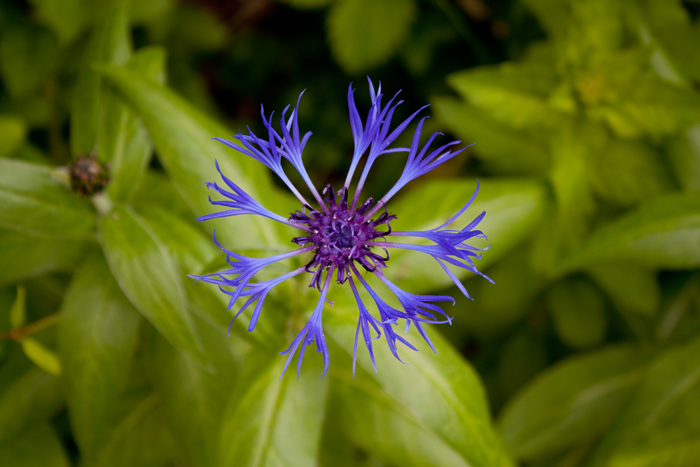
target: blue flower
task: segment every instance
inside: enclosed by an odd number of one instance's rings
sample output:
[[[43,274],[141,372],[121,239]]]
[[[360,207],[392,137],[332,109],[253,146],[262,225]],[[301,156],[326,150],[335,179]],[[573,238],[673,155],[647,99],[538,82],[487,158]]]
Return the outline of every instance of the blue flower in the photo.
[[[425,107],[421,108],[391,130],[392,118],[401,101],[396,102],[397,94],[386,105],[382,104],[381,84],[376,91],[369,79],[371,107],[363,124],[355,105],[352,85],[347,91],[354,150],[349,171],[343,187],[337,191],[329,185],[320,193],[310,179],[302,162],[302,153],[312,133],[301,136],[298,123],[299,101],[287,119],[288,105],[282,113],[278,132],[273,124],[273,114],[267,117],[261,107],[262,118],[268,135],[259,138],[248,127],[248,135],[235,134],[236,143],[219,138],[213,138],[264,164],[273,171],[299,200],[302,207],[285,218],[266,209],[223,174],[217,163],[216,167],[228,190],[210,182],[206,185],[225,198],[209,202],[228,209],[203,216],[199,220],[247,214],[262,216],[299,229],[302,233],[291,241],[300,247],[287,253],[264,258],[250,258],[225,249],[214,237],[214,241],[226,254],[230,269],[195,278],[218,285],[222,292],[230,296],[229,309],[242,297],[246,300],[235,317],[255,303],[248,330],[253,331],[260,316],[265,298],[276,285],[292,277],[306,273],[310,274],[310,286],[319,289],[320,297],[311,318],[283,354],[287,357],[282,376],[299,348],[297,375],[307,346],[314,343],[324,359],[324,376],[329,367],[329,355],[323,331],[322,314],[331,282],[349,283],[360,310],[353,356],[354,375],[360,332],[376,372],[372,342],[383,334],[391,352],[398,359],[397,341],[412,350],[418,350],[394,331],[394,327],[403,321],[407,332],[412,323],[424,339],[435,350],[423,327],[424,323],[451,323],[451,318],[434,302],[455,301],[451,296],[415,295],[402,290],[385,276],[390,248],[418,251],[432,256],[461,291],[469,298],[467,290],[447,265],[464,269],[490,279],[479,272],[474,264],[484,250],[469,245],[467,241],[474,237],[487,238],[480,230],[475,229],[486,213],[480,215],[460,230],[447,229],[473,203],[480,185],[461,210],[441,226],[425,231],[392,231],[390,223],[397,217],[387,212],[387,202],[408,183],[462,152],[465,148],[454,150],[461,141],[454,141],[429,150],[439,133],[434,133],[422,147],[420,141],[425,117],[418,122],[410,148],[389,147]],[[386,153],[408,152],[408,160],[396,184],[377,202],[371,197],[360,203],[360,196],[369,171],[377,158]],[[251,282],[256,274],[269,265],[303,253],[312,256],[306,265],[275,278],[260,282]],[[359,268],[375,275],[396,296],[401,310],[388,305],[365,280]],[[298,172],[317,203],[315,208],[291,182],[281,165],[285,158]],[[372,314],[362,301],[357,282],[366,290],[376,306],[380,318]],[[365,154],[366,161],[351,200],[349,194],[354,173]],[[413,237],[431,241],[429,245],[397,242],[394,237]],[[443,316],[444,320],[437,319],[436,313]]]

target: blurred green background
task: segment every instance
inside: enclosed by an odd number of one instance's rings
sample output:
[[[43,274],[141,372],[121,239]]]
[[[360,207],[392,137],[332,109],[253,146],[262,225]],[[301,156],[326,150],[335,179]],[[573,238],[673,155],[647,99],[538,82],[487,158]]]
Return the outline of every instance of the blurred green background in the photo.
[[[696,467],[700,452],[700,1],[660,0],[0,0],[0,466],[535,466]],[[258,328],[249,334],[245,314],[225,336],[232,315],[218,290],[184,277],[223,268],[225,259],[210,239],[213,227],[225,247],[256,257],[290,249],[291,231],[241,217],[197,224],[193,218],[211,212],[203,182],[215,181],[214,158],[227,175],[270,208],[283,216],[297,208],[262,166],[210,140],[246,127],[261,132],[259,105],[279,112],[306,88],[299,115],[302,130],[314,132],[303,157],[316,186],[342,185],[353,146],[347,111],[346,88],[353,81],[360,113],[368,111],[367,75],[390,95],[402,88],[399,119],[430,102],[425,134],[437,130],[476,146],[408,186],[389,207],[400,230],[436,227],[463,205],[480,179],[482,190],[462,223],[487,210],[482,226],[491,246],[478,265],[497,285],[461,274],[475,302],[466,300],[434,263],[418,254],[397,254],[388,263],[387,276],[411,293],[449,293],[457,298],[453,325],[430,329],[439,354],[418,343],[420,352],[401,352],[408,366],[397,362],[379,340],[375,346],[379,371],[375,374],[364,349],[359,350],[357,378],[352,377],[352,349],[358,309],[345,287],[332,287],[323,322],[331,352],[331,371],[320,381],[320,357],[309,351],[298,383],[291,372],[278,381],[284,358],[278,355],[303,325],[318,296],[301,282],[284,283],[267,301]],[[92,153],[109,167],[110,181],[102,194],[82,196],[70,188],[67,166],[79,156]],[[378,161],[366,192],[381,196],[396,181],[405,161],[399,154]],[[410,144],[411,129],[398,143]]]

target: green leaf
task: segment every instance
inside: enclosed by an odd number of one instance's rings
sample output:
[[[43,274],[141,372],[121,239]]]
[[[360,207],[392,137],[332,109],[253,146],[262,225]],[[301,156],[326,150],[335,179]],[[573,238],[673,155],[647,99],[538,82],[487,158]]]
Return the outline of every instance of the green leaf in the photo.
[[[143,121],[155,146],[158,156],[171,180],[197,217],[214,211],[207,198],[208,193],[203,183],[219,179],[213,162],[217,159],[224,174],[269,209],[274,209],[276,205],[268,193],[273,192],[264,166],[246,156],[239,154],[216,141],[211,141],[212,137],[226,137],[229,132],[185,102],[166,88],[153,81],[144,79],[128,69],[102,66],[101,70],[107,79],[134,108]],[[252,216],[240,216],[233,221],[226,219],[206,222],[208,228],[217,227],[221,239],[231,248],[243,245],[247,248],[264,247],[280,244],[273,221]]]
[[[695,339],[688,344],[667,350],[651,363],[637,391],[622,414],[598,447],[589,466],[631,466],[648,467],[655,466],[682,467],[695,465],[700,454],[700,422],[697,416],[700,405],[700,367],[697,356],[700,351],[700,339]]]
[[[155,394],[145,394],[133,395],[120,403],[119,409],[121,413],[108,424],[109,431],[105,440],[99,444],[99,451],[94,465],[106,467],[118,467],[122,466],[145,467],[177,465],[173,460],[177,453],[175,444],[170,433],[161,416],[162,408]]]
[[[225,42],[228,32],[224,19],[213,11],[193,5],[179,3],[175,3],[174,7],[169,10],[169,14],[159,21],[155,22],[151,30],[156,42],[168,44],[168,48],[175,56],[219,50],[226,48]]]
[[[105,87],[103,98],[104,99],[100,131],[98,137],[98,146],[101,159],[110,162],[110,182],[108,186],[108,193],[111,199],[118,202],[128,202],[139,187],[151,156],[151,145],[145,128],[139,119],[111,89]],[[146,48],[140,50],[132,56],[126,66],[150,79],[161,81],[164,79],[165,53],[161,48]]]
[[[488,167],[501,174],[540,174],[545,172],[549,164],[549,155],[544,141],[538,135],[515,129],[492,118],[483,110],[450,97],[435,97],[431,99],[436,114],[448,129],[467,142],[475,142],[474,151],[477,157],[483,160]]]
[[[222,252],[208,235],[197,227],[201,225],[195,225],[191,222],[187,222],[170,213],[168,209],[160,206],[148,205],[137,206],[136,210],[141,217],[148,225],[151,231],[168,251],[170,255],[176,257],[181,265],[185,274],[199,274],[204,266],[214,260]]]
[[[660,303],[661,291],[655,273],[643,268],[624,266],[600,266],[592,268],[588,271],[598,284],[608,295],[619,310],[652,317],[657,311]]]
[[[132,55],[126,63],[125,67],[138,73],[143,77],[157,82],[163,85],[166,81],[166,70],[167,53],[164,48],[156,46],[149,46],[141,48]]]
[[[166,209],[157,205],[146,204],[137,208],[137,212],[147,224],[157,239],[180,264],[184,275],[190,274],[197,275],[201,274],[206,266],[222,253],[210,238],[190,223],[172,214]],[[228,302],[227,296],[220,293],[218,287],[209,287],[204,283],[194,283],[194,280],[185,279],[184,288],[188,298],[187,303],[189,311],[213,325],[227,327],[234,315],[226,309]],[[241,328],[242,323],[238,323],[234,328]],[[246,337],[253,336],[245,330]]]
[[[570,3],[573,23],[569,27],[569,44],[573,43],[578,56],[578,61],[584,61],[585,53],[592,54],[607,54],[625,45],[624,15],[623,3],[619,2],[612,3],[605,0],[575,0]]]
[[[224,327],[212,326],[199,321],[197,326],[205,344],[210,363],[215,369],[214,374],[203,370],[196,361],[174,348],[159,334],[153,330],[148,335],[146,346],[146,355],[150,378],[161,403],[165,418],[168,422],[179,447],[184,453],[189,465],[198,466],[216,465],[216,457],[218,453],[218,437],[224,414],[223,408],[230,397],[237,374],[238,363],[234,357],[232,347],[238,343],[233,339],[227,339]]]
[[[689,84],[691,75],[697,77],[700,69],[696,62],[697,50],[691,46],[697,40],[699,31],[693,29],[689,13],[678,0],[666,2],[645,2],[628,4],[628,14],[632,17],[641,39],[645,43],[650,44],[654,51],[651,62],[655,70],[660,76],[669,81],[680,84]]]
[[[557,212],[543,223],[539,231],[535,236],[532,259],[532,266],[535,271],[551,279],[555,279],[562,257],[574,248],[580,245],[589,229],[589,224],[595,209],[595,202],[590,190],[590,172],[589,161],[593,153],[604,144],[607,134],[603,128],[585,121],[577,121],[552,137],[552,166],[549,176],[557,207]]]
[[[614,59],[603,72],[609,75],[603,78],[611,81],[607,86],[606,97],[610,105],[606,106],[601,110],[607,117],[621,119],[627,122],[625,126],[630,126],[629,131],[624,127],[618,128],[614,121],[609,122],[620,136],[629,137],[645,132],[657,138],[672,135],[680,130],[685,130],[700,122],[700,97],[698,93],[675,86],[653,75],[645,75],[639,72],[628,73],[628,79],[620,79],[616,77],[619,65],[618,61]]]
[[[481,181],[481,188],[473,205],[451,227],[461,228],[482,212],[486,210],[486,215],[477,228],[488,236],[488,240],[475,239],[469,243],[480,248],[492,245],[483,255],[483,259],[474,263],[482,270],[494,263],[531,234],[548,209],[548,199],[545,188],[541,183],[532,181],[487,179]],[[390,211],[399,217],[392,224],[393,230],[417,230],[437,227],[454,215],[468,201],[476,187],[475,181],[454,180],[432,180],[408,192],[396,202],[388,204]],[[392,250],[388,273],[391,280],[415,293],[433,290],[438,287],[449,286],[452,282],[433,258],[423,253]],[[457,277],[466,277],[467,271],[454,269]]]
[[[467,313],[457,312],[457,319],[464,323],[466,328],[471,332],[489,335],[496,333],[518,321],[531,312],[536,300],[540,295],[547,282],[530,268],[530,261],[532,253],[531,248],[519,248],[507,255],[486,271],[487,275],[494,281],[495,285],[478,277],[469,280],[465,285],[476,306],[471,305],[467,298],[458,293],[452,295],[457,301],[455,309],[469,309]]]
[[[695,190],[700,190],[700,125],[697,125],[684,132],[671,138],[666,149],[666,155],[674,174],[680,185],[683,189],[688,191]]]
[[[18,286],[16,295],[9,312],[9,320],[12,327],[14,329],[21,327],[26,323],[26,288],[23,286]]]
[[[370,461],[365,453],[359,450],[355,444],[340,430],[340,426],[344,421],[337,416],[341,410],[335,410],[341,402],[338,396],[332,381],[331,386],[328,403],[328,412],[324,424],[322,437],[320,443],[320,449],[318,461],[319,467],[366,467]]]
[[[655,200],[644,205],[634,212],[593,233],[583,245],[569,257],[564,260],[563,267],[566,271],[588,266],[615,263],[646,266],[653,268],[682,269],[699,267],[700,263],[700,251],[698,239],[700,238],[700,192],[690,192],[683,194],[676,194]]]
[[[130,20],[134,23],[142,24],[147,23],[150,25],[164,17],[173,7],[176,2],[173,0],[151,0],[147,2],[132,2],[129,6]]]
[[[44,420],[58,412],[64,403],[61,392],[59,379],[36,367],[32,367],[6,384],[0,384],[0,441],[8,439],[20,433],[27,427],[40,420]]]
[[[0,229],[0,256],[3,260],[3,266],[0,270],[0,284],[16,283],[26,279],[57,271],[69,271],[73,270],[88,248],[89,243],[84,241],[57,239],[48,239],[33,237]]]
[[[312,363],[311,359],[305,362],[305,370],[296,382],[291,368],[281,379],[283,357],[257,352],[249,358],[247,368],[239,379],[241,383],[229,400],[221,430],[218,466],[253,467],[279,465],[301,467],[317,465],[317,461],[328,388],[328,379],[319,381],[320,367]]]
[[[568,115],[550,106],[547,101],[549,92],[557,86],[557,77],[551,65],[506,63],[498,66],[480,67],[452,74],[447,77],[448,84],[468,102],[488,112],[493,119],[517,129],[528,128],[557,128],[568,119]]]
[[[20,341],[25,355],[39,367],[48,373],[58,377],[61,373],[61,362],[56,354],[34,338],[25,338]]]
[[[10,331],[12,327],[11,322],[12,321],[11,314],[11,310],[16,298],[16,287],[0,287],[0,332],[5,332]],[[0,339],[0,359],[4,357],[5,351],[10,343],[7,339]]]
[[[0,227],[37,236],[72,238],[88,238],[94,230],[94,216],[89,204],[70,191],[53,177],[52,168],[14,160],[0,159]]]
[[[433,14],[425,15],[412,27],[408,38],[400,47],[399,56],[407,71],[416,78],[425,77],[435,64],[435,58],[442,47],[455,41],[459,35],[464,33],[464,28],[446,27],[444,16],[434,11]],[[485,58],[483,48],[477,44],[474,53],[478,59]],[[456,9],[443,10],[443,14],[450,16],[449,10],[455,11]],[[474,47],[475,43],[471,41],[470,46]]]
[[[12,158],[23,161],[48,166],[52,165],[47,155],[45,154],[39,149],[30,143],[26,143],[21,146],[12,156]]]
[[[584,348],[598,344],[604,339],[607,328],[607,318],[605,312],[605,302],[601,293],[589,280],[574,277],[562,279],[553,285],[548,294],[548,300],[556,332],[561,340],[570,346],[576,348]]]
[[[31,0],[38,19],[43,23],[52,28],[62,43],[67,43],[71,41],[80,33],[85,29],[91,19],[92,14],[91,11],[95,6],[84,0]]]
[[[144,220],[129,208],[117,208],[109,215],[100,219],[99,225],[100,239],[111,270],[124,293],[140,312],[176,347],[187,352],[204,365],[205,359],[199,346],[190,316],[187,311],[187,301],[183,286],[183,275],[177,260],[150,229]]]
[[[467,467],[474,464],[470,464],[444,440],[435,433],[425,428],[407,408],[394,400],[366,373],[362,370],[354,380],[348,375],[338,375],[338,379],[333,379],[333,396],[330,406],[329,419],[338,421],[347,437],[363,451],[387,465],[413,465],[437,467]]]
[[[16,23],[4,29],[0,38],[0,72],[7,90],[14,100],[25,97],[32,93],[54,69],[57,63],[58,53],[58,44],[55,37],[45,28]]]
[[[424,465],[426,460],[446,462],[460,457],[465,466],[512,466],[492,425],[483,387],[476,373],[439,333],[427,330],[438,354],[433,354],[415,331],[405,337],[420,350],[399,349],[400,357],[407,365],[398,362],[380,340],[375,341],[374,350],[378,372],[376,374],[364,348],[358,348],[357,364],[362,376],[353,382],[349,359],[352,354],[356,329],[357,310],[351,297],[342,303],[338,299],[332,311],[324,320],[326,334],[343,349],[347,363],[343,368],[331,363],[334,378],[354,387],[352,398],[358,390],[374,400],[368,407],[352,402],[356,407],[347,409],[353,411],[354,436],[363,448],[378,456],[384,456],[393,463],[403,464]],[[399,440],[395,440],[405,452],[392,457],[371,435],[376,434],[387,442],[397,430],[411,436],[409,440],[423,432],[428,432],[440,453],[416,453],[421,446],[407,446]],[[376,419],[382,427],[397,426],[389,433],[377,434],[378,427],[370,425]],[[418,456],[423,462],[415,462],[413,456]],[[397,462],[400,454],[403,462]],[[357,347],[365,347],[361,342]]]
[[[592,154],[607,142],[605,130],[599,126],[585,122],[577,122],[552,138],[553,162],[549,176],[557,203],[559,214],[569,221],[579,222],[583,219],[592,211],[594,206],[589,187],[590,172],[589,165]]]
[[[565,36],[570,27],[571,15],[570,5],[559,0],[523,0],[523,2],[531,11],[540,23],[548,33],[556,38],[561,38]]]
[[[23,119],[9,115],[0,115],[0,157],[6,157],[10,155],[25,142],[27,131],[27,125]]]
[[[498,365],[494,380],[487,387],[490,399],[495,403],[500,402],[500,406],[540,372],[548,363],[547,347],[548,342],[542,331],[534,329],[534,326],[521,325],[519,330],[507,341],[499,340],[488,344],[498,346]]]
[[[413,0],[343,0],[334,2],[329,12],[327,22],[329,45],[336,60],[348,73],[353,74],[373,68],[386,62],[400,47],[407,38],[417,13],[417,6]]]
[[[615,418],[642,377],[647,359],[641,350],[632,346],[619,346],[569,358],[550,368],[524,389],[508,404],[499,417],[499,429],[509,449],[518,460],[531,461],[546,458],[586,442]]]
[[[608,142],[601,151],[595,151],[588,162],[592,167],[592,187],[602,199],[625,206],[630,206],[642,201],[653,199],[673,188],[671,177],[658,154],[648,145],[638,140],[627,140],[615,139]]]
[[[89,256],[75,274],[63,301],[58,329],[58,346],[64,370],[62,378],[74,435],[85,459],[92,460],[99,446],[98,442],[107,422],[107,415],[116,398],[117,390],[125,377],[137,342],[139,315],[120,290],[101,254],[97,253]]]
[[[144,175],[142,182],[134,195],[134,205],[138,206],[155,205],[167,210],[170,213],[188,222],[192,221],[194,217],[188,205],[165,174],[152,170],[147,170]]]
[[[0,442],[0,458],[4,465],[15,467],[69,467],[70,464],[59,439],[56,434],[48,423],[44,422],[35,424],[20,434],[8,440]]]
[[[101,84],[100,75],[92,69],[93,64],[108,63],[120,64],[126,62],[131,53],[131,47],[128,28],[126,9],[128,3],[124,0],[117,0],[107,11],[103,19],[95,25],[89,46],[86,52],[85,62],[78,78],[73,94],[71,106],[70,145],[73,156],[80,154],[87,155],[95,149],[100,113],[100,90]]]
[[[161,243],[166,247],[171,255],[177,258],[183,269],[183,273],[198,275],[204,273],[204,268],[218,258],[223,262],[225,256],[221,250],[216,247],[212,239],[190,224],[173,215],[167,210],[155,205],[145,205],[136,209]],[[187,303],[189,311],[214,326],[219,326],[222,331],[227,328],[241,304],[227,311],[229,297],[221,292],[215,285],[186,280],[184,288],[188,299]],[[280,338],[279,326],[272,322],[275,319],[286,319],[286,307],[279,313],[266,312],[261,316],[254,333],[248,332],[247,321],[253,310],[246,310],[233,324],[231,328],[235,334],[256,346],[274,350],[285,343]],[[273,297],[277,291],[272,293]]]
[[[1,106],[2,112],[14,115],[24,120],[29,127],[48,126],[51,117],[52,103],[46,94],[41,92],[34,92],[29,95],[10,101],[4,100]]]

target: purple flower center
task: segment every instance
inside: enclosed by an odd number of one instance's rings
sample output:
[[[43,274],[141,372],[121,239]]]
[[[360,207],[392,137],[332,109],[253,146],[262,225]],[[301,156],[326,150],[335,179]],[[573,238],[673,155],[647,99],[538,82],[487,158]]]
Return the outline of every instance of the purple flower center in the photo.
[[[325,216],[324,223],[329,222],[329,225],[323,226],[322,235],[327,245],[338,250],[349,249],[356,245],[359,240],[355,230],[355,226],[352,218],[347,222],[340,219],[327,219],[331,216]]]
[[[373,203],[372,197],[357,209],[347,206],[347,190],[341,189],[337,194],[329,184],[324,191],[324,197],[327,202],[327,212],[316,210],[307,205],[303,211],[296,211],[290,215],[289,220],[309,227],[309,235],[293,238],[293,242],[299,245],[314,245],[314,258],[306,265],[306,270],[314,273],[310,286],[320,288],[321,273],[324,269],[337,270],[337,281],[341,283],[345,282],[354,260],[368,271],[385,267],[388,255],[382,256],[372,252],[368,243],[386,235],[391,231],[389,222],[397,217],[385,212],[375,219],[366,219],[366,214]],[[340,197],[340,202],[335,201]]]

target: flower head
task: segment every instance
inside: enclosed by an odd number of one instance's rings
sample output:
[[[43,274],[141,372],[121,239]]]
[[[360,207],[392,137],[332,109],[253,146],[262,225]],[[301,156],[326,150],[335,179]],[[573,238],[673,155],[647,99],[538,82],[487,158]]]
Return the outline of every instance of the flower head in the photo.
[[[455,300],[448,296],[417,295],[404,291],[385,276],[390,249],[408,249],[431,255],[461,291],[469,298],[467,291],[448,265],[470,271],[489,279],[477,270],[473,260],[480,258],[483,251],[466,243],[473,237],[485,237],[481,231],[475,229],[486,213],[480,215],[460,230],[447,229],[472,203],[478,191],[478,187],[462,209],[443,225],[427,231],[392,231],[390,223],[397,217],[387,211],[387,202],[410,181],[430,171],[466,149],[452,150],[461,141],[453,141],[431,150],[432,144],[439,133],[435,133],[421,146],[420,141],[425,116],[417,125],[410,148],[389,147],[423,109],[416,111],[392,130],[392,118],[401,101],[396,102],[397,94],[386,105],[382,104],[381,84],[377,90],[369,80],[371,107],[364,124],[355,105],[352,85],[348,90],[350,121],[355,146],[348,175],[343,186],[337,191],[329,184],[320,194],[310,179],[302,162],[302,153],[312,133],[301,135],[297,119],[301,94],[290,117],[286,117],[289,107],[283,110],[278,131],[273,124],[273,115],[266,117],[262,109],[263,122],[267,130],[267,137],[262,139],[249,130],[248,136],[240,133],[234,137],[240,144],[219,138],[215,139],[269,167],[300,201],[301,207],[286,218],[269,211],[230,180],[216,167],[228,189],[221,188],[215,183],[207,183],[208,187],[225,198],[211,203],[228,209],[203,216],[199,220],[247,214],[261,216],[298,228],[302,233],[290,240],[300,248],[267,258],[251,258],[227,250],[213,239],[226,254],[230,269],[195,278],[218,285],[230,297],[229,310],[241,297],[246,300],[234,318],[255,302],[248,331],[253,330],[262,311],[264,300],[275,286],[292,277],[306,273],[310,274],[309,286],[319,290],[320,296],[311,318],[283,354],[288,356],[282,376],[299,348],[298,373],[306,347],[313,342],[324,359],[324,376],[328,369],[329,355],[323,331],[322,314],[331,282],[349,285],[357,302],[359,314],[353,358],[353,375],[360,332],[376,372],[372,340],[384,336],[391,352],[399,360],[397,341],[412,350],[417,349],[394,331],[394,327],[403,321],[407,332],[412,323],[424,339],[435,350],[423,327],[424,323],[451,323],[451,319],[435,302]],[[407,163],[396,184],[376,203],[372,196],[360,203],[361,192],[370,169],[376,159],[384,154],[408,152]],[[305,254],[312,257],[306,265],[278,277],[260,282],[252,282],[255,275],[267,266],[291,257]],[[300,175],[316,202],[316,207],[308,202],[287,176],[282,166],[284,157]],[[396,297],[401,309],[388,305],[363,277],[363,272],[375,275]],[[371,313],[362,300],[357,282],[365,289],[376,306],[379,318]],[[365,154],[366,162],[351,200],[349,194],[354,173]],[[395,242],[394,237],[414,237],[429,240],[431,245]]]

